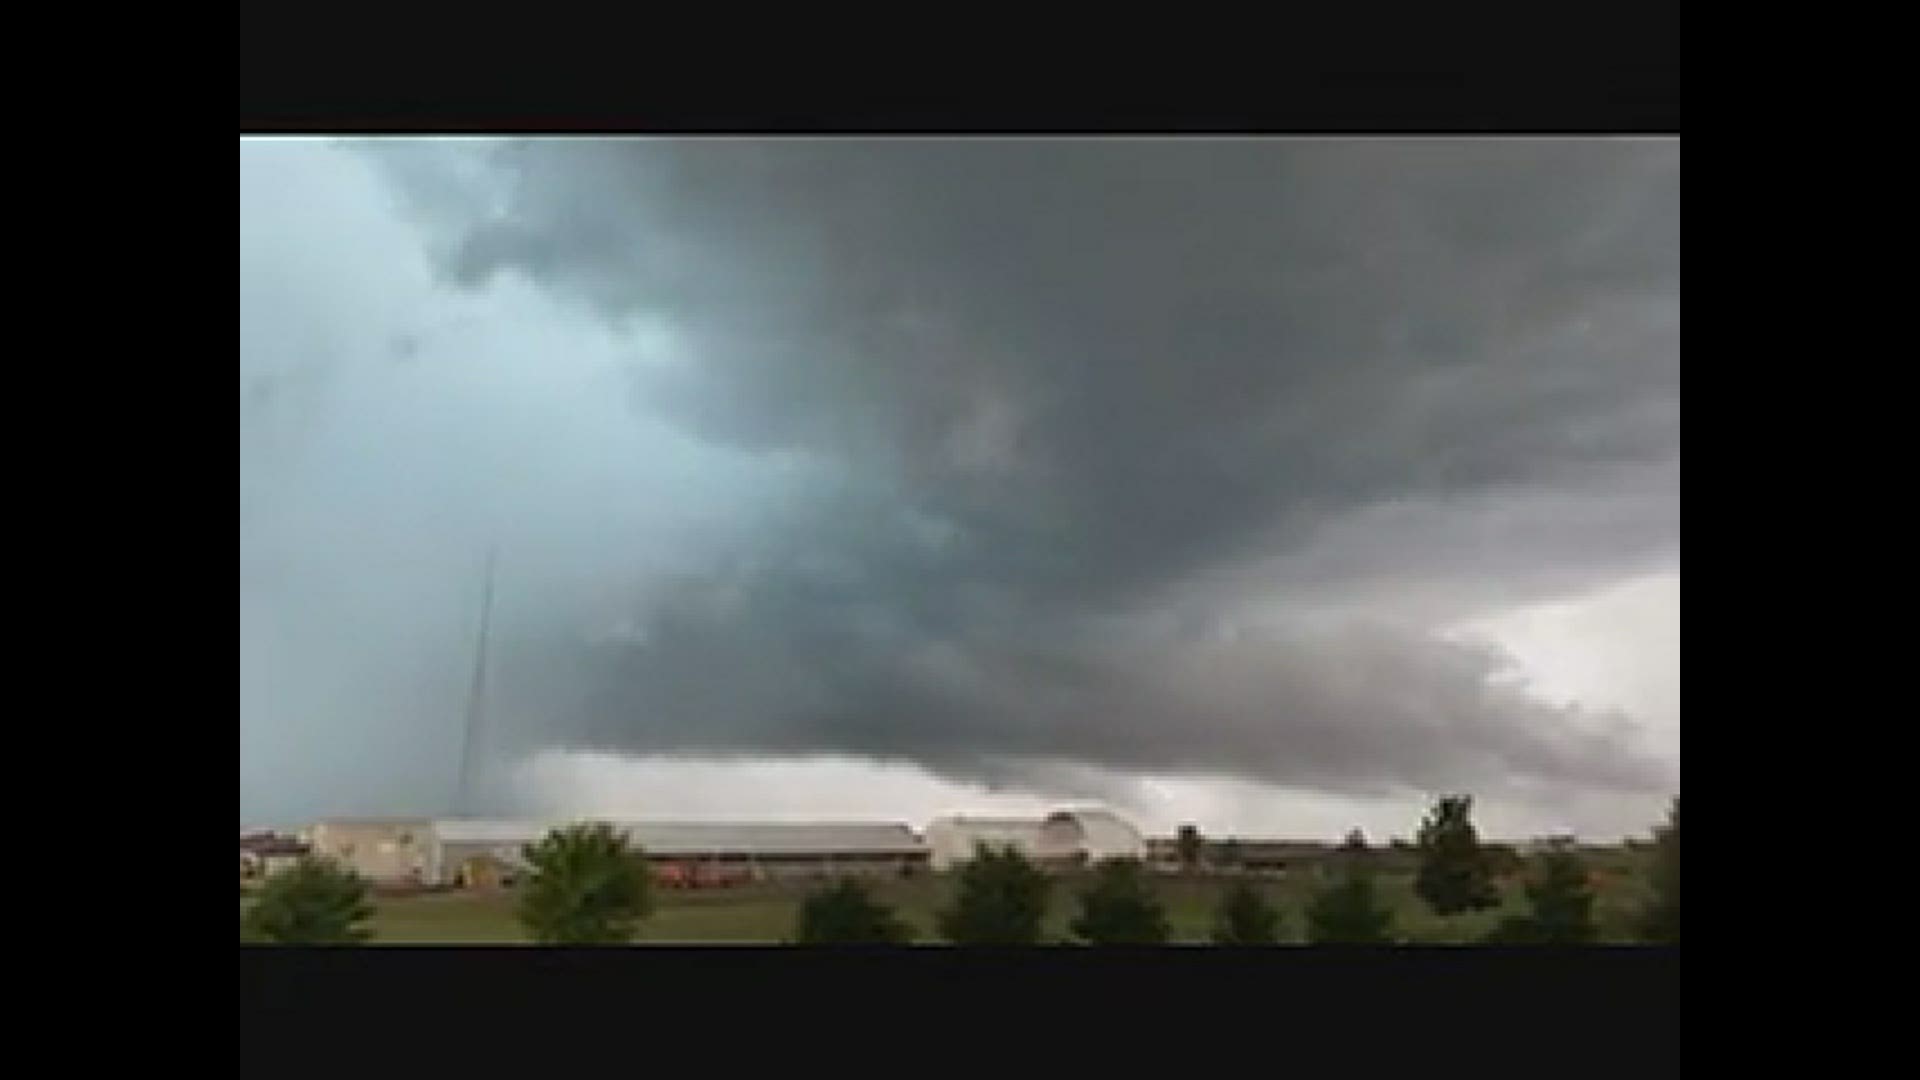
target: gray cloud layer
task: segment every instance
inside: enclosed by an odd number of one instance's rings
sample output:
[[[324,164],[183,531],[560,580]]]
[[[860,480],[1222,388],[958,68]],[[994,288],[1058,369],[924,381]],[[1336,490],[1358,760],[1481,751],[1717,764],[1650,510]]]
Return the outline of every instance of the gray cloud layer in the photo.
[[[634,409],[781,478],[744,527],[679,552],[676,575],[640,575],[625,633],[588,638],[585,603],[556,601],[503,630],[499,683],[520,740],[632,750],[852,753],[919,761],[953,775],[1005,779],[1050,762],[1222,773],[1333,791],[1490,785],[1514,778],[1636,789],[1670,780],[1604,718],[1573,716],[1488,683],[1502,659],[1435,636],[1450,621],[1673,563],[1678,547],[1678,145],[1664,141],[605,141],[370,145],[445,283],[474,291],[521,279],[602,323],[623,354]]]

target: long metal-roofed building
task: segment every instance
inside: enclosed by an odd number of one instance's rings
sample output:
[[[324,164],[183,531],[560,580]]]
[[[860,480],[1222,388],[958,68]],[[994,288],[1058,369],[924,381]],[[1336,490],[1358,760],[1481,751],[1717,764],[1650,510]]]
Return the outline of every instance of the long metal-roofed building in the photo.
[[[1146,840],[1149,868],[1162,873],[1179,873],[1190,869],[1282,876],[1292,870],[1317,866],[1335,851],[1334,844],[1316,841],[1229,837],[1206,837],[1202,839],[1197,866],[1189,868],[1182,856],[1178,837],[1151,837]]]
[[[897,876],[924,869],[949,870],[971,860],[978,845],[1014,849],[1052,869],[1068,869],[1112,858],[1146,858],[1148,845],[1133,825],[1102,809],[1075,809],[1036,818],[947,817],[931,823],[924,838],[906,824],[886,822],[757,822],[605,820],[642,852],[665,882],[712,880],[731,881],[859,875]],[[306,834],[315,854],[337,860],[383,887],[506,884],[526,869],[525,849],[562,823],[465,818],[332,819],[318,823]]]
[[[722,870],[733,878],[818,877],[849,875],[900,875],[928,866],[928,848],[909,826],[895,823],[685,822],[607,820],[666,877],[681,872]],[[427,885],[480,884],[510,879],[525,868],[524,846],[537,842],[559,823],[451,818],[443,819],[391,819],[320,823],[311,832],[316,852],[337,859],[378,883]]]
[[[926,867],[929,856],[925,845],[909,826],[894,823],[676,822],[615,820],[607,822],[659,868],[723,868],[749,878],[819,877],[845,875],[898,875]],[[437,882],[454,882],[472,877],[467,871],[477,859],[491,860],[517,870],[524,865],[523,847],[544,837],[551,826],[530,823],[452,819],[433,823],[438,850],[430,871]]]

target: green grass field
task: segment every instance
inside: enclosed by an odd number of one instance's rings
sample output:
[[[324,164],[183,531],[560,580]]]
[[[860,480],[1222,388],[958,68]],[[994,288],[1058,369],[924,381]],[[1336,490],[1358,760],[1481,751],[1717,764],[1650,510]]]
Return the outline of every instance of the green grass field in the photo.
[[[789,883],[704,891],[655,890],[655,912],[642,924],[641,943],[777,943],[791,934],[799,905],[809,888],[802,883]],[[372,927],[375,943],[404,944],[524,943],[526,939],[514,917],[510,894],[440,893],[378,899]],[[1377,885],[1396,912],[1396,935],[1411,943],[1451,944],[1474,942],[1507,915],[1524,910],[1524,897],[1517,883],[1507,884],[1503,908],[1447,919],[1436,917],[1414,895],[1411,867],[1382,869]],[[1609,852],[1589,856],[1589,864],[1608,873],[1597,891],[1596,914],[1605,941],[1629,941],[1631,920],[1647,893],[1635,859]],[[1206,942],[1216,906],[1232,879],[1164,876],[1151,879],[1170,915],[1176,942]],[[944,876],[879,882],[877,893],[913,927],[918,941],[936,942],[935,913],[950,902],[954,880]],[[1283,936],[1295,941],[1303,935],[1305,905],[1321,882],[1309,870],[1286,879],[1253,879],[1283,913]],[[1049,905],[1048,939],[1069,941],[1068,926],[1077,912],[1079,880],[1055,878]]]

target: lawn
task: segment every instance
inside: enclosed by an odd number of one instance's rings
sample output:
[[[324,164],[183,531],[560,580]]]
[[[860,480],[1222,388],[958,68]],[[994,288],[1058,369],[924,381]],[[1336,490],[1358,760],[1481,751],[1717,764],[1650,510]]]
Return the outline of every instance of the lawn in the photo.
[[[730,943],[776,943],[790,935],[806,885],[790,883],[705,891],[655,890],[656,909],[642,926],[641,942]],[[372,926],[375,943],[522,943],[526,940],[515,919],[510,894],[440,893],[378,899]],[[1432,915],[1414,894],[1411,867],[1383,869],[1377,880],[1382,894],[1395,910],[1397,935],[1410,942],[1443,944],[1473,942],[1506,915],[1524,910],[1524,898],[1517,883],[1506,884],[1502,908],[1446,919]],[[1206,942],[1217,903],[1231,878],[1160,876],[1152,879],[1180,942]],[[1590,857],[1590,864],[1609,872],[1597,890],[1596,915],[1606,941],[1627,941],[1633,914],[1645,900],[1645,886],[1630,860],[1601,857]],[[917,941],[937,941],[935,913],[950,902],[954,879],[946,876],[880,882],[878,894],[914,928]],[[1305,905],[1320,883],[1310,870],[1285,879],[1256,879],[1259,887],[1283,912],[1283,937],[1297,941],[1303,932]],[[1047,933],[1050,940],[1069,940],[1068,926],[1077,912],[1080,881],[1057,877],[1052,888]]]

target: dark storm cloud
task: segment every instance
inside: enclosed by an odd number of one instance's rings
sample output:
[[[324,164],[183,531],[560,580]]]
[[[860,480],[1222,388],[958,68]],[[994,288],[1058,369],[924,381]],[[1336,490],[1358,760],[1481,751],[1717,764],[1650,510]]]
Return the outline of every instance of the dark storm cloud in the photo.
[[[919,761],[958,775],[991,775],[1009,760],[1088,762],[1135,770],[1203,770],[1332,789],[1463,784],[1510,773],[1629,788],[1658,782],[1660,769],[1593,725],[1487,684],[1500,659],[1433,636],[1445,620],[1601,582],[1673,559],[1678,541],[1678,146],[1655,141],[551,141],[443,147],[403,144],[371,149],[405,196],[442,273],[465,288],[520,274],[621,329],[650,318],[673,327],[676,356],[632,365],[636,404],[710,442],[803,460],[828,481],[691,577],[635,600],[637,635],[590,646],[550,625],[507,634],[502,671],[516,670],[527,739],[642,750],[848,752]]]

